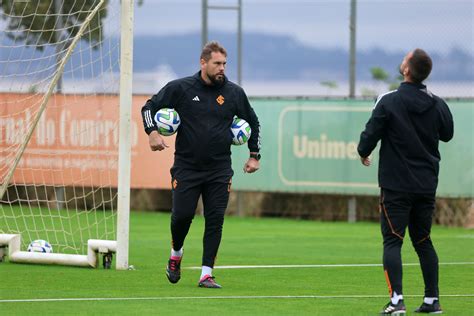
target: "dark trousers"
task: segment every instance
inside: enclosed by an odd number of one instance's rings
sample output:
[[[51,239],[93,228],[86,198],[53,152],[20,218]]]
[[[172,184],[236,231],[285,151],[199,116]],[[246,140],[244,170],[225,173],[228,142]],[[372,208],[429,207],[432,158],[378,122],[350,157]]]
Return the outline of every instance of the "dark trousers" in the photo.
[[[203,248],[202,265],[213,267],[218,250],[221,241],[224,216],[228,203],[231,183],[233,173],[232,169],[204,170],[192,170],[173,167],[171,170],[172,180],[172,198],[173,202],[171,220],[172,247],[175,251],[181,249],[194,217],[198,201],[201,194],[204,208],[205,227],[203,241]]]
[[[438,280],[438,258],[430,237],[432,223],[432,219],[435,206],[435,194],[419,194],[400,192],[384,189],[382,189],[380,201],[381,219],[381,227],[383,238],[383,263],[385,274],[391,297],[394,291],[398,294],[402,294],[402,268],[401,249],[407,225],[408,226],[410,238],[413,246],[419,258],[425,286],[425,297],[439,297]]]

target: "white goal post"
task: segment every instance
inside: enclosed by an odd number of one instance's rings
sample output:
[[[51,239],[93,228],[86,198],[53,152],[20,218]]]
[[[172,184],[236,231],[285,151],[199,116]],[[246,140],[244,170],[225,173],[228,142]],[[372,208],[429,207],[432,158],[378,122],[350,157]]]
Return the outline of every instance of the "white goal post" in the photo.
[[[104,267],[110,267],[112,254],[116,254],[115,267],[119,270],[128,269],[131,149],[132,67],[133,57],[133,0],[76,0],[72,1],[60,0],[31,1],[1,0],[0,6],[0,47],[0,96],[0,262],[5,258],[12,262],[70,265],[97,267],[100,254],[104,254]],[[47,240],[53,247],[53,253],[26,252],[28,244],[35,239]]]

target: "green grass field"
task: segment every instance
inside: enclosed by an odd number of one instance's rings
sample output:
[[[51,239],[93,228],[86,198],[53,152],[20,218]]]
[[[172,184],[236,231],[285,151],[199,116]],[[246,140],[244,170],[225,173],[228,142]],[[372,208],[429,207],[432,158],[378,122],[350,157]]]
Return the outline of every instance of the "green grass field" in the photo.
[[[200,272],[191,268],[200,265],[202,245],[203,219],[197,215],[185,244],[182,278],[178,284],[169,284],[164,273],[170,247],[169,214],[132,212],[131,217],[130,250],[130,263],[136,270],[122,271],[69,267],[0,263],[0,315],[89,315],[93,314],[108,315],[289,315],[375,315],[389,299],[381,265],[381,240],[379,224],[375,223],[347,223],[319,222],[279,219],[226,217],[224,234],[216,266],[257,265],[323,265],[318,267],[285,267],[214,269],[214,276],[224,289],[204,289],[196,287]],[[474,315],[474,231],[460,228],[437,227],[433,228],[432,236],[440,259],[440,280],[441,302],[446,315]],[[405,302],[410,314],[422,301],[423,283],[416,255],[407,239],[403,251],[403,262],[413,264],[404,266],[404,288]]]

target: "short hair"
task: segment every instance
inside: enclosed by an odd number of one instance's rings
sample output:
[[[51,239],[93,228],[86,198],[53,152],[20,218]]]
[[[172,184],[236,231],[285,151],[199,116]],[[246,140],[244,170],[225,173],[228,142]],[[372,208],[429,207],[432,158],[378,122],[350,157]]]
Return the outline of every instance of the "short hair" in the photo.
[[[203,47],[200,58],[206,60],[204,61],[209,61],[211,58],[211,53],[214,52],[218,52],[222,54],[227,57],[227,53],[226,49],[218,42],[216,41],[212,41],[210,42],[209,42]]]
[[[410,72],[412,80],[416,83],[420,83],[424,81],[429,75],[432,69],[432,60],[428,54],[423,50],[418,48],[413,51],[412,57],[408,61],[408,65]]]

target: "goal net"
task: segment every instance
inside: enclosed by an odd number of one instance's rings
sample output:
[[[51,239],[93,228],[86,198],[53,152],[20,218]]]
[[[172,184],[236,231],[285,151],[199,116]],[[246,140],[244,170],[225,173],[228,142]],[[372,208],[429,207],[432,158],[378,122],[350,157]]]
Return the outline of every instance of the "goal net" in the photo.
[[[121,5],[130,5],[131,1],[109,0],[0,0],[0,222],[0,258],[8,253],[10,261],[96,266],[98,259],[94,253],[116,253],[117,232],[119,200],[117,190],[119,186],[120,111],[122,99],[120,87]],[[30,241],[44,239],[52,245],[53,254],[27,253]],[[128,258],[128,244],[125,253]]]

